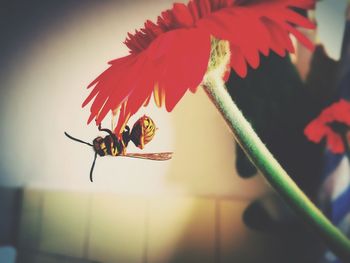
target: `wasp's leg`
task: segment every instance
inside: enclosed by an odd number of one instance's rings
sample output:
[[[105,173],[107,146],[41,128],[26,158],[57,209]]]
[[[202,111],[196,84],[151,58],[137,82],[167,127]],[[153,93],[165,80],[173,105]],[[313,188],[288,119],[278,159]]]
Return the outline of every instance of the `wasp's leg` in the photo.
[[[103,131],[108,133],[111,137],[113,140],[114,145],[116,145],[118,140],[117,139],[114,133],[110,130],[105,128],[101,128],[101,124],[99,124],[98,127],[99,131]]]
[[[121,154],[121,155],[125,156],[126,154],[126,147],[123,142],[123,148]]]
[[[111,136],[115,135],[114,134],[111,130],[105,128],[101,128],[101,124],[99,124],[98,127],[99,131],[103,131],[106,132]]]
[[[95,152],[94,158],[90,171],[90,181],[93,182],[93,172],[96,161],[97,156],[97,152]]]

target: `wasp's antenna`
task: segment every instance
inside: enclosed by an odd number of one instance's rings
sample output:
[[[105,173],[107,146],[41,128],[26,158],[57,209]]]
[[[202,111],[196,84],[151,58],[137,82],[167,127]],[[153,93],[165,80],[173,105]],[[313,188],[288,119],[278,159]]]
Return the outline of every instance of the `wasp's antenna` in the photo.
[[[93,164],[92,162],[92,166],[90,172],[90,181],[93,182],[93,172],[97,156],[97,152],[95,152]]]
[[[64,132],[65,135],[72,140],[85,144],[93,147],[93,145],[89,143],[73,137],[66,132]]]

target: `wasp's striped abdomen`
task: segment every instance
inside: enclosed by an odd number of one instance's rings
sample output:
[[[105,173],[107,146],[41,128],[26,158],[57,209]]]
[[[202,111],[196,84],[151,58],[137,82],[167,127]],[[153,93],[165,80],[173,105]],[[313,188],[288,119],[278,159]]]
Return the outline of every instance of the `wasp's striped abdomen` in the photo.
[[[155,134],[156,128],[155,124],[151,118],[145,115],[142,117],[135,123],[131,132],[131,138],[130,138],[134,143],[135,145],[141,149],[143,149],[145,144],[146,144],[152,140]]]

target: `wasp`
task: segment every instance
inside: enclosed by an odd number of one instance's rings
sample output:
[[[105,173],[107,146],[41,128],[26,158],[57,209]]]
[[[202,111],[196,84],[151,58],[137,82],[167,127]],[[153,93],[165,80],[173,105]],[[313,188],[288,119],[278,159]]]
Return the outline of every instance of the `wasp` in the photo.
[[[125,126],[124,130],[120,136],[118,136],[108,129],[102,128],[100,124],[98,127],[99,131],[102,131],[108,133],[108,135],[104,137],[98,136],[93,140],[92,144],[73,137],[66,132],[63,133],[69,138],[73,140],[87,145],[92,147],[95,153],[93,162],[90,171],[90,181],[93,182],[93,172],[98,154],[100,156],[119,156],[152,160],[162,161],[171,159],[172,155],[172,152],[153,153],[126,153],[126,150],[130,141],[136,146],[142,150],[146,144],[150,142],[153,138],[157,129],[153,120],[149,116],[144,115],[135,122],[132,129],[127,125]]]

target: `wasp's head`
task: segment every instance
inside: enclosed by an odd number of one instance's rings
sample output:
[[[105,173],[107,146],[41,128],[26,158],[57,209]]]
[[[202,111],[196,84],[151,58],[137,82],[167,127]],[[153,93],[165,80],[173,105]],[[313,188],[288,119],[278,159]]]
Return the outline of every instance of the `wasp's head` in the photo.
[[[106,146],[102,137],[98,136],[100,137],[95,138],[93,141],[93,148],[96,153],[100,156],[104,156],[107,155],[106,148]]]
[[[134,143],[135,145],[141,149],[143,149],[146,144],[152,140],[155,134],[156,128],[155,124],[151,118],[145,115],[144,116],[137,120],[134,125],[131,132],[131,139]]]

